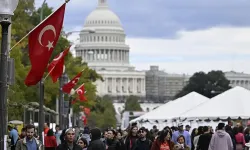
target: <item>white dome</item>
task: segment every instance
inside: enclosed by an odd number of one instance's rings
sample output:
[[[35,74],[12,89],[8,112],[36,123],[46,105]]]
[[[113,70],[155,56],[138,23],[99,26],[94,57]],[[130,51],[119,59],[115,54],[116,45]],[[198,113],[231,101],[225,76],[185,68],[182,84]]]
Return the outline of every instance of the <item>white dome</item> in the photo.
[[[99,26],[112,27],[121,28],[123,31],[122,27],[121,22],[118,16],[112,11],[109,8],[106,1],[102,2],[99,0],[99,2],[97,8],[88,15],[85,21],[84,26],[85,27],[92,27]]]

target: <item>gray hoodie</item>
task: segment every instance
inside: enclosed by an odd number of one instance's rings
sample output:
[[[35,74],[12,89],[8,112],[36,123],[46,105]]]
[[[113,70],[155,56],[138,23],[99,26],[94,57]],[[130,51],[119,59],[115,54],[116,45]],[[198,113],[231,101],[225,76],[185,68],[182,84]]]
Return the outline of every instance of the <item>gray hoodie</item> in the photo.
[[[89,134],[82,134],[82,136],[81,137],[87,140],[88,146],[90,141],[91,141],[90,136]]]
[[[209,145],[209,150],[233,150],[233,145],[230,135],[223,130],[218,130],[212,137],[212,138]]]

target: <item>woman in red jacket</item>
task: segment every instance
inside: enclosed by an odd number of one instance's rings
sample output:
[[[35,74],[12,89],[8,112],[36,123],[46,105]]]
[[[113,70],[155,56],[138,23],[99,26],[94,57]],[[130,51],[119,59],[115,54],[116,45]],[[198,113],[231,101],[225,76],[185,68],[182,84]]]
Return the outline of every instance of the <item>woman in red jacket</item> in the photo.
[[[47,136],[45,136],[45,150],[55,150],[57,146],[56,138],[55,137],[52,129],[50,129],[47,134]]]
[[[151,146],[151,150],[173,150],[174,146],[174,144],[171,140],[171,131],[170,131],[167,129],[163,130],[162,130],[160,134],[157,138],[153,143],[152,148]]]

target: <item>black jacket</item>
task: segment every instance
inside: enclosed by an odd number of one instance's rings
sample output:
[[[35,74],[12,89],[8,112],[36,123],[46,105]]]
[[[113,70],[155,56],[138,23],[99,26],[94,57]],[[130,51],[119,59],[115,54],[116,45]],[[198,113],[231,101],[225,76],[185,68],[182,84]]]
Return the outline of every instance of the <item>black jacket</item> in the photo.
[[[91,133],[91,141],[88,147],[88,150],[106,150],[106,146],[103,142],[103,141],[100,140],[101,136],[101,132],[100,129],[96,128],[95,128],[90,131]]]
[[[91,141],[89,147],[88,145],[88,149],[86,150],[106,150],[106,147],[104,143],[99,139],[93,141]]]
[[[67,143],[63,143],[59,145],[56,149],[57,150],[70,150]],[[82,148],[78,145],[75,143],[73,145],[73,150],[82,150]]]
[[[144,141],[143,141],[139,139],[137,139],[136,144],[136,145],[133,150],[150,150],[152,145],[152,144],[151,140],[147,139]]]
[[[121,150],[121,145],[119,141],[115,140],[109,140],[108,138],[107,143],[108,149],[106,150]]]
[[[197,145],[197,150],[208,150],[209,146],[212,136],[210,133],[206,133],[202,135],[200,135]]]

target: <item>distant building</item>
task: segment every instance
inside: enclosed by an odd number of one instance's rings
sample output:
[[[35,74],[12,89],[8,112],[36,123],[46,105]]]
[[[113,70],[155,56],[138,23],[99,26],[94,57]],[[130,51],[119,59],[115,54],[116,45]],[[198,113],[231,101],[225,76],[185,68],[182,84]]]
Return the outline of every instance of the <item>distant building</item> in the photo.
[[[76,52],[76,56],[82,58],[84,62],[87,62],[89,67],[94,70],[103,77],[104,81],[103,82],[99,80],[95,83],[97,87],[97,95],[102,96],[109,95],[114,100],[124,101],[128,96],[133,95],[140,97],[140,99],[145,99],[145,71],[137,71],[134,67],[130,65],[129,55],[130,51],[130,47],[126,43],[126,35],[119,18],[108,6],[107,0],[98,0],[98,4],[96,8],[88,15],[85,21],[84,26],[80,34],[80,43],[77,44],[75,48]]]
[[[225,76],[230,82],[230,86],[234,87],[236,86],[240,86],[250,90],[250,74],[241,73],[232,71],[228,72],[225,72]]]
[[[172,100],[177,93],[181,91],[183,87],[187,84],[190,77],[190,76],[183,74],[169,74],[163,71],[160,71],[158,66],[150,66],[150,71],[149,69],[146,73],[146,98],[148,101],[161,102]]]

